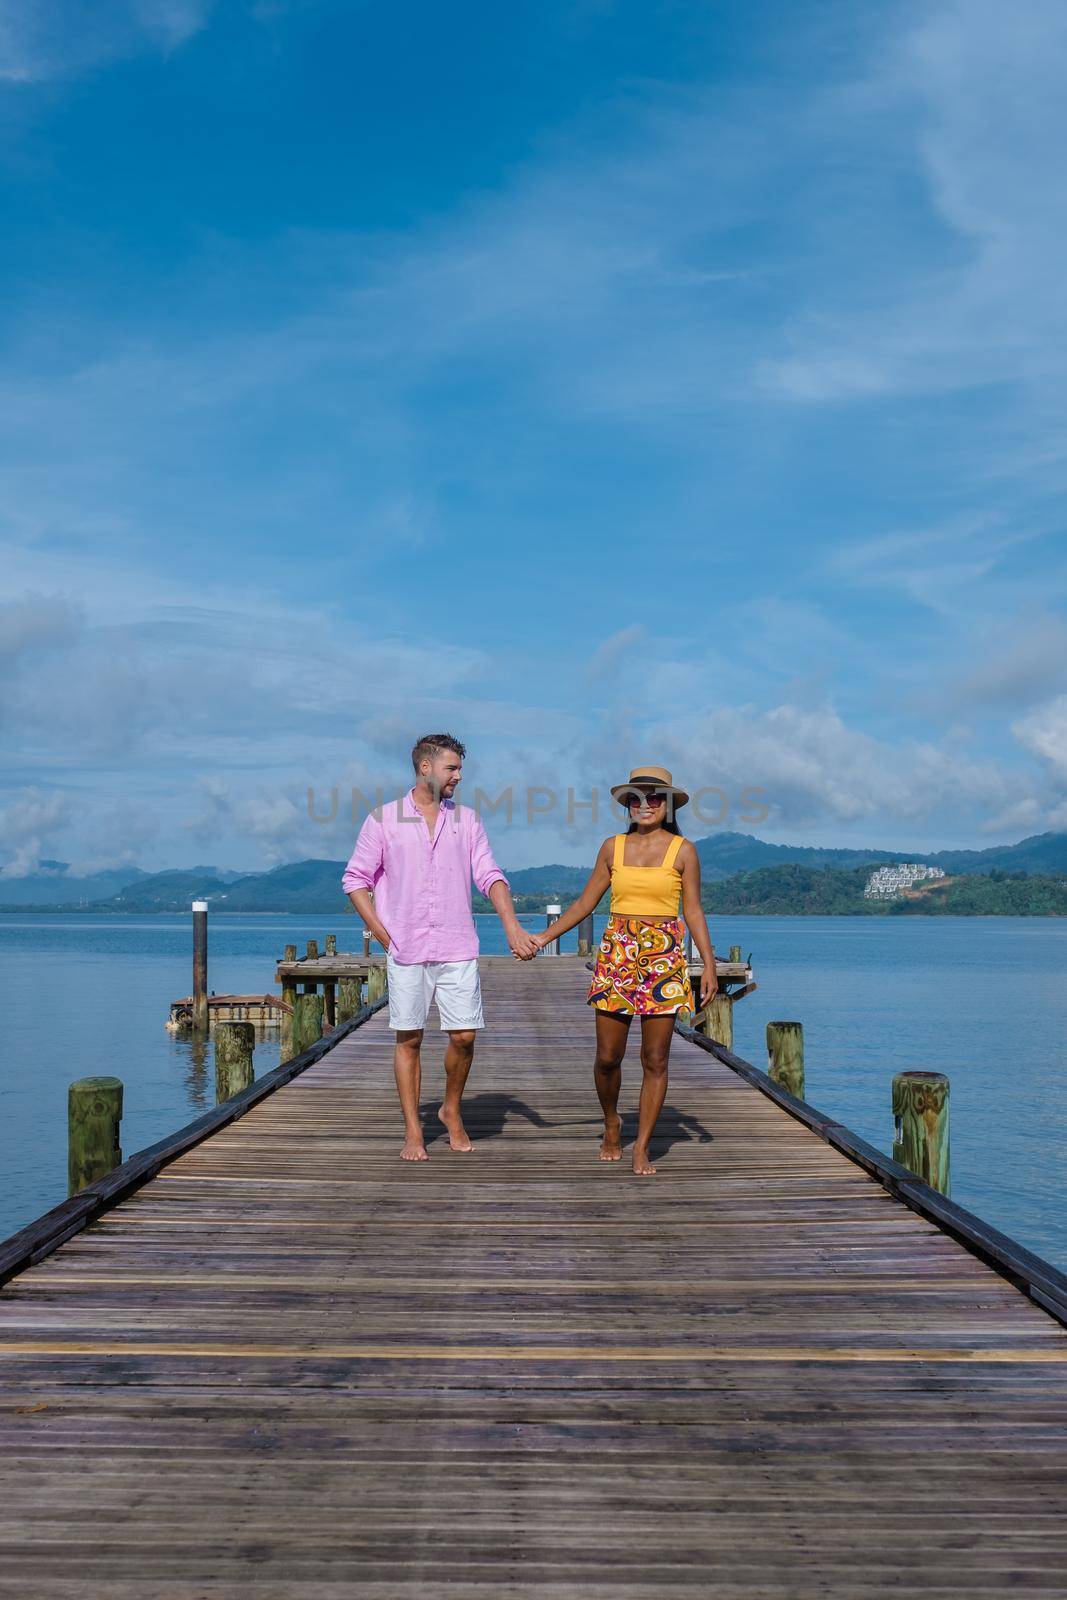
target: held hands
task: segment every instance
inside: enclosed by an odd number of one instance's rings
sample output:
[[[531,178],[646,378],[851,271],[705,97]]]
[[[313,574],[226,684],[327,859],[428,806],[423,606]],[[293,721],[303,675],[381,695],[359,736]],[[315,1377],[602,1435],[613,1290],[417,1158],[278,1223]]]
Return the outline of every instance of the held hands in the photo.
[[[509,947],[518,960],[530,960],[539,953],[541,946],[537,939],[516,923],[514,927],[507,930],[507,938]]]

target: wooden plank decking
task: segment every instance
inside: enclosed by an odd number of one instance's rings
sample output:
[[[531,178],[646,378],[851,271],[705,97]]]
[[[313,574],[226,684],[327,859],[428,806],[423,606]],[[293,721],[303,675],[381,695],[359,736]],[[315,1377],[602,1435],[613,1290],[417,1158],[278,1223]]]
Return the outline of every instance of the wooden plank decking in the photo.
[[[395,1597],[826,1597],[1067,1595],[1067,1334],[1046,1313],[711,1056],[677,1039],[655,1180],[598,1163],[585,967],[566,959],[484,963],[487,1018],[466,1103],[476,1152],[454,1156],[439,1138],[422,1167],[402,1165],[385,1013],[0,1291],[0,1593],[41,1600],[59,1596],[391,1600]],[[423,1101],[436,1104],[441,1038],[429,1032]],[[639,1073],[636,1057],[625,1068],[624,1105],[633,1112]]]

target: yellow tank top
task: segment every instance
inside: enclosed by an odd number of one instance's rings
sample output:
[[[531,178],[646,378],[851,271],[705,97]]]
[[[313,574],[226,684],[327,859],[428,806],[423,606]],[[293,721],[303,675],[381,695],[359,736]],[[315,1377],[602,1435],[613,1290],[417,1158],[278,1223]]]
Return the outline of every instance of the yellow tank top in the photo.
[[[610,913],[619,915],[641,917],[676,917],[679,912],[682,878],[674,863],[683,842],[681,835],[673,837],[661,865],[648,867],[624,865],[625,834],[615,835],[611,880]]]

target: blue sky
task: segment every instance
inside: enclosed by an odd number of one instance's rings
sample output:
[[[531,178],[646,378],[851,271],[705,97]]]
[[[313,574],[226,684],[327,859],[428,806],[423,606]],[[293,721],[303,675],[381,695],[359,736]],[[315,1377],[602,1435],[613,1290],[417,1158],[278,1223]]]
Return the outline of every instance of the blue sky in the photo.
[[[921,849],[996,842],[1067,825],[1067,568],[1061,531],[1065,481],[1066,11],[1052,0],[927,0],[922,5],[625,0],[398,6],[287,0],[0,0],[0,543],[0,864],[15,876],[46,855],[76,866],[266,865],[303,856],[348,854],[351,787],[398,789],[415,734],[453,728],[468,744],[467,787],[601,791],[643,759],[729,796],[724,825],[779,840]],[[550,818],[491,829],[505,863],[585,859],[607,825]],[[308,819],[307,788],[343,797],[335,826]],[[758,827],[739,819],[744,789],[762,789],[770,812]]]

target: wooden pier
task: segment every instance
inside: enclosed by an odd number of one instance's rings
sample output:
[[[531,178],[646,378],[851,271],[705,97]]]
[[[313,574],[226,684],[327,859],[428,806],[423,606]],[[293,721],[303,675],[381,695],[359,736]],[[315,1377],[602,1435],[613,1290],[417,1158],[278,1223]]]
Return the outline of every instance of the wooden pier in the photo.
[[[245,1095],[105,1180],[0,1254],[0,1271],[20,1268],[0,1293],[0,1595],[78,1600],[323,1600],[453,1596],[536,1600],[801,1600],[1067,1594],[1067,1332],[1033,1297],[1067,1316],[1067,1280],[981,1225],[968,1248],[966,1215],[864,1145],[707,1041],[677,1037],[651,1180],[599,1161],[585,962],[568,956],[528,963],[483,959],[486,1018],[465,1103],[474,1153],[452,1154],[435,1127],[442,1035],[427,1031],[423,1083],[430,1161],[402,1165],[386,1012],[365,1013]],[[624,1070],[625,1133],[632,1140],[639,1068],[636,1037]]]

